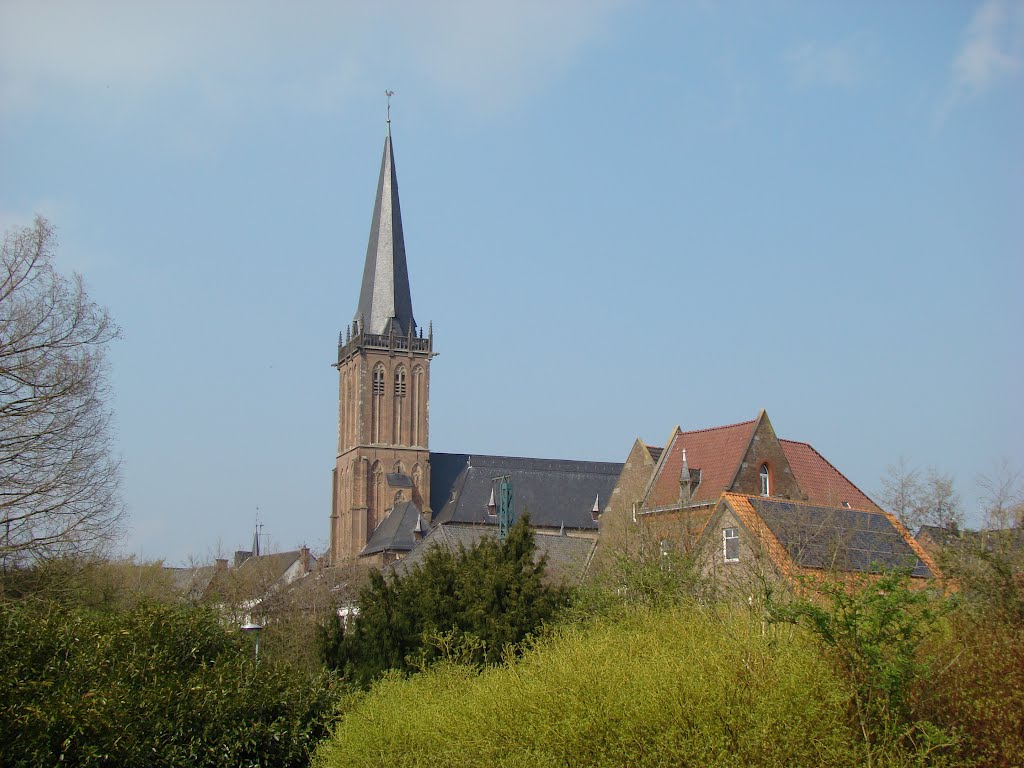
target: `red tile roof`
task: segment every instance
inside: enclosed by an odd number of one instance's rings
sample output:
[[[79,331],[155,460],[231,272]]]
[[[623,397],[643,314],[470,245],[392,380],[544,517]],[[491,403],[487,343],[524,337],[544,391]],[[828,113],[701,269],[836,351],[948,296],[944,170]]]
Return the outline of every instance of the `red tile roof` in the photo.
[[[650,509],[677,504],[679,497],[679,478],[682,466],[682,452],[685,447],[688,467],[700,470],[700,481],[690,503],[715,502],[732,482],[757,424],[757,419],[735,424],[688,432],[677,430],[659,464],[644,503],[645,508]],[[838,506],[847,501],[852,508],[878,511],[878,506],[808,443],[779,439],[780,444],[797,482],[810,503]]]
[[[644,504],[647,509],[671,505],[679,500],[679,479],[682,466],[682,452],[685,447],[688,467],[701,469],[700,482],[691,501],[696,503],[716,501],[733,479],[756,424],[756,420],[689,432],[677,432],[669,446]]]
[[[878,511],[879,507],[808,443],[780,439],[781,445],[799,486],[807,496],[810,503],[834,506],[839,506],[845,502],[855,509]]]

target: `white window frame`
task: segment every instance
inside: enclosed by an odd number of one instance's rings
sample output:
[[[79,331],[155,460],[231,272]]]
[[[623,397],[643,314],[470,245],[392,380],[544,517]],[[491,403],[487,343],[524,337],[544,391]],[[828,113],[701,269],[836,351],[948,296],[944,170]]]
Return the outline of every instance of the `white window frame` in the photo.
[[[730,563],[739,562],[739,545],[740,537],[738,527],[722,528],[723,546],[723,562]],[[728,543],[733,540],[736,542],[736,557],[732,558],[728,557]]]
[[[763,463],[759,471],[761,491],[760,496],[770,496],[771,490],[771,476],[770,469],[766,463]]]

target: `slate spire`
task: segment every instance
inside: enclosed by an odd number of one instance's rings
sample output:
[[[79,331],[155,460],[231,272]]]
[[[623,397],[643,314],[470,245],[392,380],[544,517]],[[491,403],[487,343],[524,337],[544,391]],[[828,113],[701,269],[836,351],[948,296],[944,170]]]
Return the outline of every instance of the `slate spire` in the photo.
[[[397,178],[394,161],[389,119],[371,225],[358,307],[355,316],[361,332],[376,334],[393,334],[401,336],[415,334],[416,326],[413,314],[408,275]]]

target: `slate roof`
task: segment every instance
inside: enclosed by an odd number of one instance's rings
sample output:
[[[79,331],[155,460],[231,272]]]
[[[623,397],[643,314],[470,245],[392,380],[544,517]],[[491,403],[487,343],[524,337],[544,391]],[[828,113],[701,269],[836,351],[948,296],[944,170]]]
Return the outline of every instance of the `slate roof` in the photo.
[[[413,314],[397,180],[389,127],[385,141],[376,197],[374,207],[358,306],[355,319],[362,322],[360,329],[364,333],[402,336],[415,332],[416,326]]]
[[[170,575],[172,582],[172,587],[178,592],[191,600],[199,600],[205,595],[215,575],[216,567],[211,565],[209,566],[179,567],[164,567],[163,570]]]
[[[366,545],[360,553],[361,556],[387,551],[400,552],[408,552],[415,546],[414,529],[416,525],[416,521],[420,519],[421,512],[415,503],[411,501],[406,501],[395,505],[389,513],[377,526],[372,533]]]
[[[743,497],[782,546],[794,565],[798,567],[849,572],[869,572],[900,567],[912,568],[911,575],[918,578],[929,578],[934,575],[929,567],[889,516],[881,511],[850,509],[839,506],[823,506],[755,496]]]
[[[435,513],[434,524],[454,523],[496,525],[497,518],[486,513],[494,478],[510,474],[513,490],[513,513],[516,518],[526,509],[530,513],[531,527],[597,530],[592,514],[595,497],[604,505],[610,496],[623,467],[621,463],[560,460],[480,455],[431,453],[431,507]]]
[[[583,576],[592,556],[597,543],[596,538],[553,534],[534,531],[535,557],[547,556],[546,578],[550,581],[566,583],[579,581]],[[471,548],[484,537],[497,538],[496,526],[465,525],[449,523],[433,528],[407,556],[389,567],[400,576],[420,562],[429,550],[439,546],[453,552]]]
[[[401,473],[388,473],[386,477],[389,487],[411,489],[414,485],[411,478],[407,474]]]

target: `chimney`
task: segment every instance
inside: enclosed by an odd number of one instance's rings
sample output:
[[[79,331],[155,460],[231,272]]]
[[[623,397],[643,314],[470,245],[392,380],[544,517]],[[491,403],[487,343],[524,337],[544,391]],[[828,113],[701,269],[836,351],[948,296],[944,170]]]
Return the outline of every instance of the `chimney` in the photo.
[[[234,567],[238,567],[248,559],[254,554],[250,551],[245,551],[239,550],[234,552]]]
[[[220,571],[226,571],[228,567],[228,560],[225,558],[217,558],[215,561],[215,570],[219,572]]]
[[[301,575],[306,575],[311,571],[310,558],[310,552],[307,546],[303,545],[300,550],[300,561]]]

